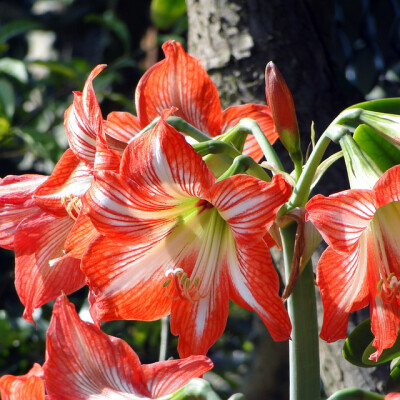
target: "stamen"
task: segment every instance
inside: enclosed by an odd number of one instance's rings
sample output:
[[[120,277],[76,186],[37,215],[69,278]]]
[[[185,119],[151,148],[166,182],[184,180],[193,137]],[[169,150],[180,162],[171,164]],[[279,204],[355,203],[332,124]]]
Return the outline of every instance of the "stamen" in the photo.
[[[186,272],[184,272],[182,268],[170,268],[165,272],[165,276],[168,278],[163,284],[169,298],[173,300],[181,299],[182,300],[197,301],[204,296],[199,293],[198,288],[200,281],[199,277],[195,277],[193,281],[189,278]],[[173,289],[175,290],[176,296],[173,295],[170,290],[170,285],[173,281]]]
[[[385,279],[381,279],[377,284],[377,293],[382,299],[385,303],[389,304],[393,301],[396,300],[396,301],[400,300],[400,281],[398,277],[394,273],[390,273]]]
[[[82,203],[80,198],[72,195],[71,193],[70,195],[62,197],[61,199],[61,203],[65,208],[70,217],[76,220],[78,217],[82,207]]]

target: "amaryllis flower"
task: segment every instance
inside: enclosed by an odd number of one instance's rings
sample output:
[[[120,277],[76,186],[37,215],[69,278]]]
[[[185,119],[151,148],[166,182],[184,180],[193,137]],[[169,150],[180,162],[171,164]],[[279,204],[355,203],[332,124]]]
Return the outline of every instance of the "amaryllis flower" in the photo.
[[[92,80],[105,66],[98,66],[88,77],[82,93],[76,91],[73,105],[67,110],[65,123],[71,148],[66,150],[49,177],[34,175],[10,176],[3,179],[0,185],[0,246],[15,250],[15,284],[18,295],[25,307],[24,316],[27,320],[33,322],[32,315],[33,310],[54,299],[63,291],[68,294],[77,290],[85,284],[85,278],[80,269],[80,259],[88,243],[95,236],[96,232],[88,217],[81,213],[81,196],[87,191],[93,179],[93,172],[96,168],[115,169],[119,167],[120,154],[107,148],[102,129],[103,123],[100,109],[93,90]]]
[[[177,131],[165,122],[170,112],[166,112],[154,129],[139,137],[126,148],[121,163],[120,174],[104,170],[96,173],[94,183],[84,198],[84,209],[101,235],[90,244],[82,260],[82,267],[94,296],[93,315],[100,320],[126,319],[155,320],[171,313],[171,332],[180,336],[178,350],[182,357],[192,354],[205,354],[224,330],[228,314],[229,299],[259,314],[275,340],[285,340],[289,338],[291,327],[286,310],[278,294],[278,278],[271,261],[267,246],[262,238],[274,221],[277,211],[290,197],[290,185],[280,176],[275,176],[270,184],[248,175],[237,175],[218,181],[201,158]]]
[[[94,399],[155,399],[160,398],[167,399],[169,395],[188,383],[193,378],[200,377],[214,366],[206,356],[194,356],[179,360],[171,360],[142,365],[136,353],[121,339],[107,335],[94,325],[80,319],[73,306],[65,296],[60,296],[56,301],[47,335],[46,348],[46,361],[43,367],[47,391],[49,399],[77,400]]]
[[[311,199],[306,206],[308,217],[317,228],[329,246],[322,256],[317,266],[317,283],[320,289],[324,308],[324,316],[321,337],[329,342],[345,337],[349,313],[370,305],[372,331],[375,336],[373,344],[378,350],[369,357],[376,362],[383,350],[392,346],[396,340],[399,328],[400,282],[400,166],[396,166],[385,172],[379,179],[371,190],[353,189],[345,191],[326,197],[318,195]]]
[[[168,40],[162,47],[165,55],[165,59],[156,64],[147,71],[139,81],[135,94],[137,117],[127,113],[111,113],[108,117],[105,126],[106,133],[119,140],[127,142],[139,131],[155,119],[165,108],[178,107],[176,114],[203,132],[212,137],[220,135],[234,126],[244,117],[255,119],[270,142],[274,143],[278,137],[269,107],[265,105],[253,104],[247,104],[230,107],[222,111],[217,89],[199,60],[188,55],[179,42]],[[251,155],[257,162],[263,154],[254,137],[251,134],[246,141],[244,153]]]
[[[45,400],[45,392],[42,367],[39,364],[35,364],[27,374],[21,376],[5,375],[0,378],[0,392],[2,400]]]

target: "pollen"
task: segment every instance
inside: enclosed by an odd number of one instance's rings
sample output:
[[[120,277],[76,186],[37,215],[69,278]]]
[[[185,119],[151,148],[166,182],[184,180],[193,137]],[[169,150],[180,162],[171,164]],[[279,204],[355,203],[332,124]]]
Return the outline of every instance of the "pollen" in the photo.
[[[169,298],[173,300],[188,300],[194,302],[199,300],[204,296],[201,296],[198,289],[200,282],[199,277],[194,277],[194,279],[189,278],[187,273],[181,268],[170,268],[164,273],[167,278],[163,285]]]
[[[80,211],[82,207],[82,203],[80,198],[72,195],[68,195],[61,198],[61,203],[65,208],[69,216],[75,220],[78,218]]]

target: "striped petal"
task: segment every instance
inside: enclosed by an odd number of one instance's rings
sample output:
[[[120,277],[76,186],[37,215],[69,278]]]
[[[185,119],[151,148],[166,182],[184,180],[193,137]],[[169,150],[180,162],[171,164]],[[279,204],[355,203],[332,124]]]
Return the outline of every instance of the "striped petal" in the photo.
[[[169,395],[188,383],[192,378],[201,377],[204,373],[208,371],[213,367],[213,363],[207,357],[201,356],[191,356],[184,359],[163,361],[150,364],[143,364],[142,367],[147,385],[151,394],[151,398],[153,399]]]
[[[77,399],[143,399],[150,398],[150,393],[147,388],[139,359],[135,352],[121,339],[107,335],[92,324],[81,321],[73,306],[64,296],[60,296],[55,303],[53,314],[47,334],[46,351],[47,355],[44,367],[46,386],[50,399],[72,398]]]
[[[90,167],[94,166],[96,147],[96,140],[99,135],[102,135],[103,121],[101,112],[93,87],[92,81],[105,67],[105,65],[97,65],[92,71],[87,79],[82,92],[74,92],[74,100],[72,105],[66,110],[65,114],[64,123],[66,130],[70,147],[76,156],[83,162]]]
[[[63,244],[75,221],[68,216],[63,218],[57,218],[41,211],[23,220],[18,227],[15,236],[15,254],[16,258],[15,271],[15,283],[18,295],[25,307],[24,318],[31,322],[33,310],[54,299],[63,291],[68,294],[77,290],[83,286],[85,280],[79,266],[80,261],[71,257],[63,258]],[[60,259],[51,266],[49,261]]]
[[[39,208],[32,197],[38,186],[44,182],[47,178],[46,176],[36,175],[24,175],[20,176],[8,176],[1,180],[0,185],[0,246],[7,249],[14,250],[14,236],[17,228],[21,221],[37,212]]]
[[[374,258],[373,245],[369,236],[363,235],[359,245],[352,253],[343,253],[337,252],[329,247],[322,255],[317,266],[317,284],[320,290],[324,311],[323,323],[320,335],[322,339],[331,342],[347,337],[347,326],[349,313],[353,311],[358,310],[368,305],[369,300],[370,282],[368,275],[368,260]]]
[[[0,378],[0,393],[3,400],[45,400],[45,390],[43,378],[43,372],[42,368],[39,364],[35,364],[27,374],[21,376],[5,375]]]
[[[289,199],[291,192],[291,186],[283,179],[281,175],[277,175],[268,183],[248,175],[236,175],[218,182],[212,186],[207,195],[210,201],[218,210],[223,219],[226,220],[234,234],[235,240],[239,246],[246,243],[251,243],[257,238],[264,236],[275,220],[276,214],[282,205]]]
[[[99,236],[90,245],[82,261],[82,270],[87,277],[88,285],[92,292],[92,300],[95,300],[90,313],[95,316],[95,320],[113,320],[117,319],[154,320],[169,314],[171,305],[171,300],[167,295],[163,285],[166,280],[165,272],[169,267],[171,260],[168,250],[150,240],[147,244],[140,246],[132,246],[113,241],[103,236]]]
[[[67,149],[55,167],[50,177],[35,191],[35,202],[44,210],[51,213],[56,216],[62,217],[67,215],[66,207],[72,199],[81,197],[88,189],[93,179],[92,173],[85,163],[81,162],[70,149]]]
[[[230,296],[233,301],[246,308],[256,312],[265,324],[273,339],[277,341],[282,341],[290,338],[291,328],[290,320],[284,305],[279,295],[279,278],[273,266],[271,258],[269,254],[268,248],[264,241],[259,240],[245,246],[235,248],[233,236],[231,236],[228,245],[227,253],[228,257],[227,262],[227,267],[229,272]]]
[[[400,164],[386,171],[379,179],[375,185],[372,190],[376,198],[379,207],[392,202],[400,201]]]
[[[269,107],[265,105],[252,104],[247,104],[236,106],[232,106],[223,111],[222,116],[222,133],[223,133],[235,126],[242,118],[250,118],[256,121],[270,143],[273,144],[277,140],[278,136],[272,117],[272,114]],[[243,153],[251,156],[257,162],[263,157],[263,153],[256,140],[253,135],[249,135],[246,140]]]
[[[371,330],[375,337],[374,336],[373,346],[378,350],[369,356],[372,361],[378,361],[379,357],[384,349],[392,347],[396,341],[398,334],[400,324],[399,321],[399,307],[396,302],[388,303],[384,302],[381,297],[376,296],[371,303]]]
[[[377,207],[376,201],[373,193],[369,190],[348,190],[326,197],[320,195],[316,195],[305,205],[308,212],[306,218],[311,221],[321,234],[325,241],[334,249],[338,251],[352,251],[357,244],[360,237],[372,219],[376,211]]]
[[[175,107],[179,108],[176,114],[203,132],[215,137],[221,133],[221,107],[216,87],[199,61],[186,53],[180,43],[170,40],[162,46],[166,58],[155,65],[144,74],[137,87],[135,97],[136,108],[142,128],[146,126],[166,108]]]
[[[113,112],[108,115],[103,127],[106,137],[108,136],[113,139],[126,144],[141,130],[140,122],[138,118],[132,114],[125,112]]]

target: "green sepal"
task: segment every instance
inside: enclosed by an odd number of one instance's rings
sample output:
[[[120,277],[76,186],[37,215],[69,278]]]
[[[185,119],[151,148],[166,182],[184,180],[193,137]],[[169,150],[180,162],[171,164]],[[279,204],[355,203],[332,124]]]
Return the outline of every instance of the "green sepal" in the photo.
[[[358,126],[354,133],[354,139],[360,147],[377,165],[381,170],[383,172],[396,165],[400,164],[400,150],[387,141],[372,128],[363,124]]]

